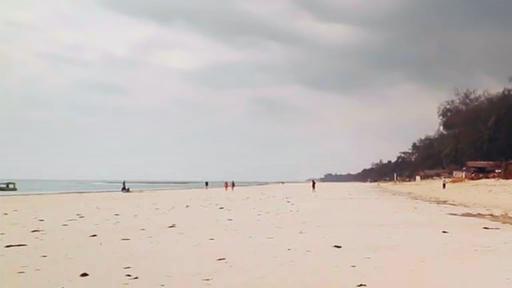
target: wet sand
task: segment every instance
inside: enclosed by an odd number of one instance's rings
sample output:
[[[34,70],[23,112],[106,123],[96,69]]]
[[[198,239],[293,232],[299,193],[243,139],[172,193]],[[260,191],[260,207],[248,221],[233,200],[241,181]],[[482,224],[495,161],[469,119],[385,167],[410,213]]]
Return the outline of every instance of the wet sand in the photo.
[[[512,265],[508,261],[512,256],[512,226],[479,218],[455,216],[467,213],[478,213],[478,209],[418,201],[390,193],[387,188],[371,184],[337,184],[319,183],[317,192],[312,192],[308,183],[236,188],[234,192],[221,189],[130,193],[104,193],[0,197],[0,287],[512,287]]]

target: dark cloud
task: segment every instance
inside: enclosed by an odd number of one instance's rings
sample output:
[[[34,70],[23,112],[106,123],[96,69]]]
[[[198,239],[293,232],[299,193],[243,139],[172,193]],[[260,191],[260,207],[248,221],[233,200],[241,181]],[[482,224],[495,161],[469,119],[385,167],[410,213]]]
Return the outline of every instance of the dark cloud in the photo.
[[[230,45],[242,46],[259,45],[263,42],[277,43],[286,53],[280,56],[282,61],[266,65],[242,62],[195,71],[197,79],[218,87],[236,87],[240,85],[267,85],[273,82],[292,83],[340,93],[356,88],[364,88],[370,85],[392,85],[408,81],[439,88],[485,85],[487,80],[505,82],[510,73],[512,44],[509,29],[512,25],[512,18],[508,14],[512,9],[512,2],[503,0],[489,1],[464,0],[446,1],[417,1],[383,0],[368,4],[351,1],[338,1],[330,0],[312,1],[300,0],[293,2],[290,8],[312,16],[320,24],[352,27],[364,39],[348,45],[333,35],[333,41],[318,41],[313,32],[295,26],[294,19],[277,19],[273,17],[265,17],[265,11],[254,12],[236,1],[207,2],[199,1],[175,1],[153,0],[145,2],[109,0],[107,4],[110,8],[132,16],[147,19],[163,25],[181,25],[190,27],[207,36]],[[274,12],[273,4],[261,8]]]
[[[312,2],[308,1],[297,1],[300,5],[321,20],[358,26],[372,34],[374,40],[362,46],[360,51],[353,55],[359,58],[361,64],[386,73],[398,73],[403,78],[432,85],[450,86],[469,85],[479,82],[479,78],[487,77],[503,82],[510,71],[512,60],[508,55],[512,47],[509,27],[512,27],[512,19],[507,11],[512,11],[512,2],[504,0],[490,1],[463,0],[449,1],[388,1],[389,7],[368,5],[365,10],[349,10],[333,1],[325,0]]]

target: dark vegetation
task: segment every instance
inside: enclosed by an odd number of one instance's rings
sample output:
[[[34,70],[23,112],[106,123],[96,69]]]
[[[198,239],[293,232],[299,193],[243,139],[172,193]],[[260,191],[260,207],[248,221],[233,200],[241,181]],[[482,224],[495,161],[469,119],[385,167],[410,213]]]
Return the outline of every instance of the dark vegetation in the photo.
[[[394,161],[383,162],[382,160],[355,174],[326,174],[321,180],[326,181],[370,181],[391,180],[396,172],[401,179],[412,179],[420,171],[443,169],[461,169],[466,161],[501,161],[512,160],[512,89],[505,88],[499,93],[481,92],[474,90],[456,90],[454,99],[442,103],[438,109],[439,127],[435,133],[419,139],[413,143],[408,151],[400,152]]]

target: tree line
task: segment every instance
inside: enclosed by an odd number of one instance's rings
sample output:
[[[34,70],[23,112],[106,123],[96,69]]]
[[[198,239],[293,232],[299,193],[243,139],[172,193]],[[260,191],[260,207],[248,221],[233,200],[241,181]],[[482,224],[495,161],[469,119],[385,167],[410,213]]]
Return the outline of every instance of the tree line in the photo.
[[[512,89],[504,88],[501,92],[492,93],[487,91],[469,90],[456,90],[454,98],[444,102],[438,107],[438,113],[439,125],[437,130],[434,134],[423,137],[414,142],[407,151],[400,152],[394,161],[381,161],[374,163],[368,168],[354,174],[327,174],[320,180],[327,181],[372,181],[391,180],[395,172],[400,178],[413,179],[420,171],[444,169],[461,169],[466,161],[503,161],[512,160]]]

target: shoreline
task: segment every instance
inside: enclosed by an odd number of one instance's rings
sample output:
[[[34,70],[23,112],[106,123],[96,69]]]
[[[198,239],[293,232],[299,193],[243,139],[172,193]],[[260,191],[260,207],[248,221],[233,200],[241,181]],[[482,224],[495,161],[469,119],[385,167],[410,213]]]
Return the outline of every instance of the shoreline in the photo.
[[[222,188],[224,187],[209,187],[208,189],[196,187],[189,187],[191,188],[181,187],[174,188],[166,187],[159,188],[149,188],[131,189],[130,192],[123,192],[120,190],[101,190],[79,191],[53,191],[43,192],[37,191],[31,192],[9,191],[0,191],[0,198],[4,197],[19,196],[31,196],[54,195],[79,194],[94,194],[117,193],[122,193],[126,194],[135,193],[146,193],[164,191],[176,191],[181,190],[185,191],[194,190],[209,190]],[[236,189],[242,187],[249,187],[271,185],[278,183],[272,183],[263,183],[247,185],[242,184],[236,187]],[[299,182],[285,182],[288,183],[301,183]]]

